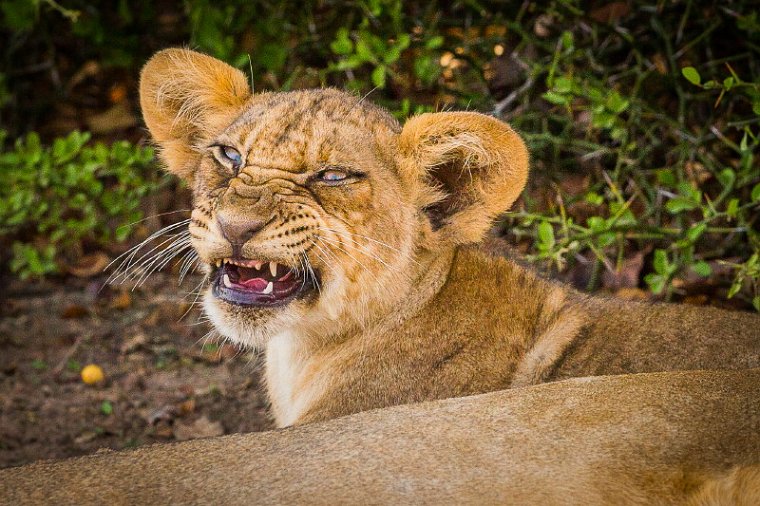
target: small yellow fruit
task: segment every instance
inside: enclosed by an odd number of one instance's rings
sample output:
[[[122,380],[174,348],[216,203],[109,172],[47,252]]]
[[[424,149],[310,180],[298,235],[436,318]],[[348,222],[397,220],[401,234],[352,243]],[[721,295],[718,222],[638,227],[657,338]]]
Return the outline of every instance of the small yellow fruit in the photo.
[[[104,373],[101,367],[97,365],[93,364],[89,364],[82,369],[81,373],[81,377],[84,383],[91,385],[98,383],[104,380]]]

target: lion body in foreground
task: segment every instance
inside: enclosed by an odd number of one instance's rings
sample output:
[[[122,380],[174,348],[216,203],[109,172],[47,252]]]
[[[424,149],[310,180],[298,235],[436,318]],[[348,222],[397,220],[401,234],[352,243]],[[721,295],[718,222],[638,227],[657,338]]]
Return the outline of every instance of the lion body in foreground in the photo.
[[[144,117],[169,170],[183,178],[193,191],[192,243],[213,281],[205,296],[205,309],[219,333],[236,343],[265,350],[267,390],[278,425],[284,426],[327,419],[389,405],[474,394],[579,376],[692,369],[741,369],[760,366],[760,319],[757,315],[675,305],[634,303],[590,297],[544,279],[506,259],[488,256],[471,247],[483,238],[494,218],[510,206],[525,186],[529,158],[521,138],[504,123],[477,113],[435,113],[411,118],[403,127],[385,111],[351,95],[331,89],[252,94],[242,73],[213,58],[187,50],[172,49],[157,53],[142,70],[140,95]]]
[[[459,504],[624,505],[755,506],[760,496],[760,398],[757,394],[760,370],[742,371],[691,371],[580,378],[474,396],[373,410],[333,420],[263,433],[242,434],[98,454],[60,462],[46,462],[0,471],[0,502],[7,504],[316,504]]]

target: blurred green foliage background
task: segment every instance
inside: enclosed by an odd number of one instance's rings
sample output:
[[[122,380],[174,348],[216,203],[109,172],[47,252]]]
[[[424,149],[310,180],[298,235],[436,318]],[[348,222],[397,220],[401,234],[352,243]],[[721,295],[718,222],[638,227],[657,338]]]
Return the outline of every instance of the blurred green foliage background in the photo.
[[[754,1],[575,1],[521,2],[357,0],[292,1],[208,0],[162,1],[4,0],[0,7],[0,203],[0,268],[25,278],[59,274],[94,250],[114,254],[161,223],[143,216],[186,207],[186,195],[159,174],[136,108],[136,84],[140,67],[153,52],[167,46],[185,45],[212,54],[250,73],[256,91],[332,86],[357,92],[389,108],[401,120],[417,112],[467,109],[490,113],[511,123],[527,139],[532,155],[532,180],[519,203],[500,224],[500,232],[528,259],[585,289],[605,289],[634,296],[674,297],[760,309],[760,15]]]

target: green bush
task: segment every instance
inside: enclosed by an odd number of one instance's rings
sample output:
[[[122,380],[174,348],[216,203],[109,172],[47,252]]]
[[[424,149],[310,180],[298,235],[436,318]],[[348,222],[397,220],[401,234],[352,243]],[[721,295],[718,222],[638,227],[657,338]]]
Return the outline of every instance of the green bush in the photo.
[[[125,241],[133,231],[133,223],[141,219],[140,200],[157,187],[152,149],[136,147],[124,141],[113,143],[110,147],[100,143],[88,145],[89,133],[72,132],[68,137],[56,139],[51,147],[43,147],[38,136],[33,133],[16,141],[14,148],[0,151],[0,173],[2,180],[0,187],[0,238],[5,243],[12,243],[9,267],[23,278],[59,272],[59,262],[64,259],[72,260],[81,254],[86,243],[106,248],[112,241]],[[5,133],[0,131],[0,146],[4,144]]]
[[[349,0],[253,2],[242,0],[191,0],[155,3],[142,0],[72,0],[64,4],[42,0],[9,0],[0,8],[0,119],[11,134],[33,130],[68,89],[53,79],[39,80],[40,61],[51,66],[63,84],[92,58],[133,78],[147,57],[162,46],[189,44],[250,72],[256,91],[332,86],[355,91],[391,109],[400,118],[423,111],[450,109],[480,110],[508,120],[527,139],[532,155],[532,179],[520,205],[502,224],[506,235],[540,265],[565,272],[586,261],[593,265],[585,288],[598,289],[604,274],[624,270],[631,257],[642,256],[641,286],[665,298],[684,293],[695,278],[710,279],[726,297],[740,297],[760,309],[759,165],[760,137],[760,23],[754,1],[735,0],[717,3],[643,1],[598,3],[591,7],[577,0],[538,2],[425,2],[393,0]]]

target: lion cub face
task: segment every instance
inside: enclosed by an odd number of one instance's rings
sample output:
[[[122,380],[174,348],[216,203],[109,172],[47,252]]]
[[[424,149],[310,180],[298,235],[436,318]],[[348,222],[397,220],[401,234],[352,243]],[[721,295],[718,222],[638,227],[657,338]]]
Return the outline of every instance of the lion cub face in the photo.
[[[211,282],[205,300],[205,308],[215,325],[228,337],[247,344],[260,344],[266,337],[300,322],[315,324],[339,318],[348,302],[359,305],[371,304],[386,291],[393,291],[412,261],[416,213],[409,194],[398,174],[394,155],[399,127],[391,117],[351,96],[331,90],[259,95],[248,99],[233,122],[204,144],[193,183],[195,202],[190,229],[193,244],[210,273]]]
[[[140,94],[145,120],[157,142],[169,170],[184,178],[193,190],[194,200],[190,229],[193,244],[211,279],[205,295],[205,309],[219,331],[230,339],[249,346],[262,346],[271,335],[297,328],[326,335],[341,325],[358,324],[391,307],[411,291],[428,257],[457,244],[479,240],[494,216],[510,206],[522,188],[527,170],[527,156],[520,138],[501,122],[473,113],[444,113],[419,116],[402,127],[388,113],[352,95],[331,89],[251,95],[242,73],[213,58],[187,50],[165,50],[153,57],[142,72]]]

